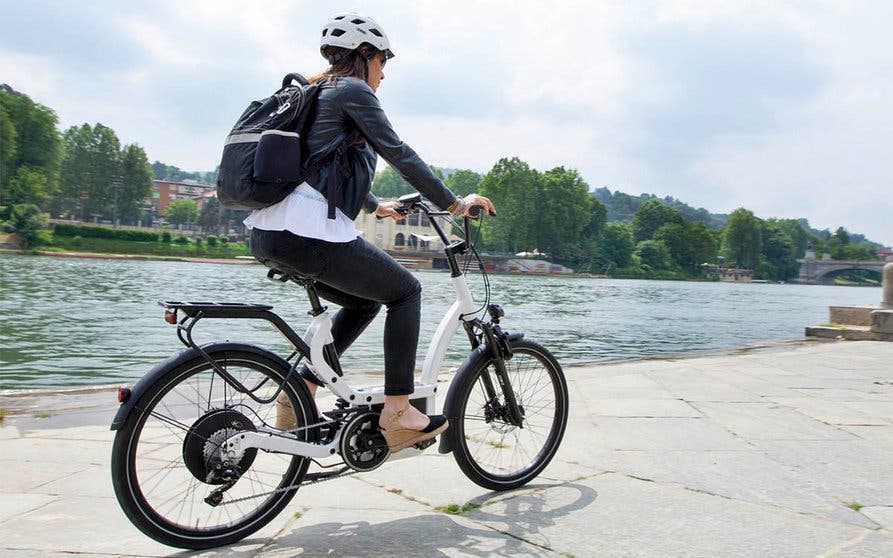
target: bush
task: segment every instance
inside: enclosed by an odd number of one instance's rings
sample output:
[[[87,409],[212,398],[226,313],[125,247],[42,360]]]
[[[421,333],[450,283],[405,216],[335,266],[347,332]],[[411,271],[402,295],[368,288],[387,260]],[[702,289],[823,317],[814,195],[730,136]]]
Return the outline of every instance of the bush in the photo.
[[[219,239],[220,242],[223,247],[226,247],[229,241],[229,239],[225,236],[221,236]]]
[[[109,228],[93,226],[82,226],[67,224],[57,224],[54,228],[54,235],[62,237],[72,237],[79,236],[83,238],[101,238],[145,242],[156,242],[158,239],[158,234],[151,232]]]
[[[79,246],[83,243],[83,239],[80,235],[72,237],[71,245],[75,246]]]
[[[213,248],[217,246],[218,238],[214,235],[210,235],[206,237],[207,244],[209,248]]]
[[[175,238],[173,242],[177,244],[187,244],[189,243],[189,239],[182,235],[180,235]]]
[[[169,230],[164,230],[161,235],[161,242],[167,244],[171,243],[172,238],[171,234]]]

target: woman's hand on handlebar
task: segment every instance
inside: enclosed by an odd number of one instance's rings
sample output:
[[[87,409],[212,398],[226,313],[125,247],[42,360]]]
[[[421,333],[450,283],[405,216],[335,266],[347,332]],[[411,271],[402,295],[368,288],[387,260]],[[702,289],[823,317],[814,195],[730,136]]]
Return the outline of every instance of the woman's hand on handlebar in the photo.
[[[465,207],[464,216],[469,216],[475,218],[479,215],[480,209],[485,210],[489,215],[494,216],[496,215],[495,207],[489,198],[473,193],[464,197]]]
[[[382,218],[390,217],[396,220],[402,220],[406,218],[405,214],[400,213],[397,209],[400,205],[398,201],[384,201],[380,202],[374,213],[375,216]]]

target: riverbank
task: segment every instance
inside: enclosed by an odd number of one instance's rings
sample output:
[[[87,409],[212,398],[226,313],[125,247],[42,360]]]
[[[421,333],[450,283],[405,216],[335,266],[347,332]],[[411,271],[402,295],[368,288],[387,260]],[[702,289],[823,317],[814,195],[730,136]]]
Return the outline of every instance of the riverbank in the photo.
[[[163,261],[230,264],[246,264],[255,263],[254,258],[249,256],[235,256],[231,259],[181,256],[170,256],[135,254],[98,253],[86,252],[62,251],[30,250],[26,251],[0,248],[0,254],[35,255],[66,258],[120,260],[151,261]]]
[[[437,455],[433,448],[421,457],[388,463],[377,471],[301,489],[288,509],[251,539],[202,556],[371,556],[394,553],[403,556],[501,555],[554,556],[785,556],[884,557],[893,555],[893,373],[893,345],[874,342],[817,342],[684,359],[657,359],[568,368],[571,419],[560,451],[546,471],[528,487],[507,493],[490,493],[465,479],[450,456]],[[107,464],[113,434],[107,428],[117,405],[111,393],[103,393],[88,421],[74,411],[27,424],[8,418],[0,429],[0,494],[0,550],[5,555],[28,556],[82,553],[116,556],[176,556],[182,553],[147,539],[126,521],[111,490]],[[59,395],[82,400],[90,394]]]

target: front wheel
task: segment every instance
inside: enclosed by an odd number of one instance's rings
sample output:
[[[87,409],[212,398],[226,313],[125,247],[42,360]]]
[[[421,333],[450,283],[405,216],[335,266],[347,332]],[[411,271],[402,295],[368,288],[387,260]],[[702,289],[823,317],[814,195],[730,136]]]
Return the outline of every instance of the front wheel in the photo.
[[[316,414],[313,404],[296,379],[283,383],[289,371],[288,365],[276,357],[246,350],[205,348],[216,364],[249,390],[259,401],[233,387],[201,356],[172,364],[142,393],[124,424],[117,432],[112,451],[112,477],[116,496],[127,516],[143,533],[164,544],[187,549],[202,549],[233,543],[258,530],[275,517],[291,500],[308,467],[307,458],[250,448],[231,462],[221,461],[219,448],[225,440],[243,430],[264,431],[309,441],[313,435],[305,427]],[[286,428],[290,433],[277,429],[276,392],[290,403],[295,412]]]
[[[448,410],[450,417],[450,426],[446,433],[456,461],[468,478],[482,487],[498,491],[509,490],[522,486],[537,476],[553,458],[563,437],[568,417],[568,393],[566,381],[560,365],[547,349],[535,342],[523,339],[512,339],[511,344],[513,357],[503,362],[522,417],[521,425],[512,424],[506,399],[497,377],[496,365],[490,357],[482,356],[469,364],[469,368],[459,377],[452,409]]]

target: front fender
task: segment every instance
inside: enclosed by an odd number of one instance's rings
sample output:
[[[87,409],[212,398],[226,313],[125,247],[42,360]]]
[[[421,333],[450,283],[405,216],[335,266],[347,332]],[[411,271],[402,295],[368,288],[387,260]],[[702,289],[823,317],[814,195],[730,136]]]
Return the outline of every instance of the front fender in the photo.
[[[459,388],[464,382],[466,376],[472,373],[490,357],[490,352],[489,348],[486,344],[482,344],[478,348],[474,349],[460,366],[455,374],[451,383],[444,402],[444,413],[448,420],[452,421],[460,419],[457,408],[459,404]],[[445,454],[452,452],[452,448],[448,436],[441,435],[439,440],[438,453]],[[523,338],[524,333],[514,333],[509,335],[509,341]]]
[[[151,386],[174,369],[194,359],[204,359],[196,349],[187,348],[158,364],[140,378],[132,388],[129,396],[126,401],[121,404],[111,424],[111,430],[117,430],[124,424],[132,410]],[[203,346],[202,349],[210,356],[229,351],[235,351],[252,353],[276,362],[286,371],[290,369],[291,365],[279,356],[265,349],[254,345],[238,343],[217,343]],[[307,389],[303,382],[294,382],[301,387]],[[308,401],[312,399],[308,393]]]

